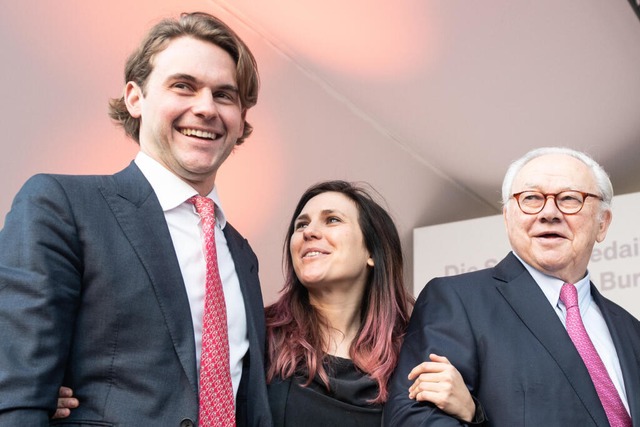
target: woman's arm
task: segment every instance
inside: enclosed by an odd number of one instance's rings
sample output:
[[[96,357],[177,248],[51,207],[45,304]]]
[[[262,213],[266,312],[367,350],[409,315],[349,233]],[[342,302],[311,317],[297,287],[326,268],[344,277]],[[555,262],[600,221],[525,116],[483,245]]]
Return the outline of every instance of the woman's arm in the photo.
[[[476,419],[476,405],[459,372],[449,361],[446,357],[430,353],[428,362],[424,362],[413,368],[407,377],[414,382],[409,389],[409,397],[417,401],[429,401],[446,413],[466,422],[481,422]]]

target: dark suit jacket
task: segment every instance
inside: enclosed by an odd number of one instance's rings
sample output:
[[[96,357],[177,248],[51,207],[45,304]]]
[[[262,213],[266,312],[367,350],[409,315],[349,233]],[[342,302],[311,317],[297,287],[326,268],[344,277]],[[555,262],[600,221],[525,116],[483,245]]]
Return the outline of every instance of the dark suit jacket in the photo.
[[[49,417],[56,405],[58,387],[62,384],[72,387],[81,405],[57,425],[144,426],[181,426],[198,419],[198,386],[193,329],[187,295],[164,215],[153,190],[134,163],[114,176],[81,176],[38,175],[30,179],[17,195],[0,236],[0,408],[0,425],[49,426]],[[257,259],[247,241],[228,223],[224,231],[236,268],[245,302],[250,346],[237,399],[238,425],[271,426],[264,372],[265,325]]]
[[[489,425],[509,427],[518,426],[553,427],[580,426],[609,426],[608,421],[587,370],[559,318],[532,277],[513,254],[509,255],[493,268],[452,277],[434,279],[427,285],[418,298],[401,352],[399,363],[391,383],[391,396],[385,408],[385,426],[454,426],[462,424],[427,403],[417,403],[408,398],[408,374],[411,368],[426,359],[431,352],[446,356],[458,368],[471,391],[483,404]],[[634,426],[640,426],[640,323],[623,309],[605,298],[591,285],[592,296],[604,316],[619,357]]]

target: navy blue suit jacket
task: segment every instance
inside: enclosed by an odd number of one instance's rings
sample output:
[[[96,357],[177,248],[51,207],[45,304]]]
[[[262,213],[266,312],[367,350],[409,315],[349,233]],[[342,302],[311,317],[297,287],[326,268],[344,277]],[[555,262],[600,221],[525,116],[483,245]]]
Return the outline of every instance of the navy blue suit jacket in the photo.
[[[401,352],[398,366],[391,382],[390,398],[385,408],[385,426],[460,426],[462,422],[445,414],[430,404],[417,402],[408,398],[408,373],[414,366],[427,359],[430,352],[446,356],[461,373],[472,394],[480,399],[488,419],[487,425],[508,427],[519,426],[553,427],[580,426],[609,426],[606,416],[584,364],[557,315],[532,277],[513,254],[509,255],[493,268],[451,277],[433,279],[422,291],[416,303]],[[619,358],[634,427],[640,426],[640,323],[625,310],[605,298],[591,285],[592,297],[602,312],[610,332]]]
[[[57,421],[58,425],[171,426],[189,425],[189,421],[198,422],[198,383],[193,329],[187,295],[164,215],[153,189],[133,162],[128,168],[112,176],[84,176],[38,175],[30,179],[17,195],[0,236],[0,408],[0,425],[49,426],[49,417],[56,405],[58,387],[63,384],[72,387],[81,404],[68,419]],[[237,399],[238,425],[271,426],[264,372],[265,329],[263,305],[258,276],[258,261],[248,242],[228,223],[224,231],[234,261],[245,303],[250,346]]]

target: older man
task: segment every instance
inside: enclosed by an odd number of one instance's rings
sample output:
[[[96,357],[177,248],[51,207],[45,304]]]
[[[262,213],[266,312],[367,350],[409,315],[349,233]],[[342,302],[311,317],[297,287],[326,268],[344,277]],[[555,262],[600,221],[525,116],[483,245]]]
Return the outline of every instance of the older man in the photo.
[[[424,377],[408,380],[409,371],[431,353],[444,354],[459,369],[472,393],[483,405],[490,426],[640,426],[640,323],[625,310],[603,297],[591,282],[587,268],[594,244],[604,239],[611,220],[612,187],[607,173],[585,153],[563,148],[542,148],[530,152],[509,167],[503,183],[503,212],[512,252],[493,268],[452,277],[433,279],[424,289],[417,301],[391,387],[391,397],[385,409],[386,426],[450,426],[464,424],[423,400],[432,385]]]

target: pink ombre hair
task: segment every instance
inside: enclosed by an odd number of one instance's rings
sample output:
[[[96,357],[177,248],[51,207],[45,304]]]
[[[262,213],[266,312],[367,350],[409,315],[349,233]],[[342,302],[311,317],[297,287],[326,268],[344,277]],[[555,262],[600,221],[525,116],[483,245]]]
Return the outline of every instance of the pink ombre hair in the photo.
[[[294,212],[285,238],[283,264],[286,279],[281,296],[277,302],[266,308],[268,369],[267,381],[301,375],[307,378],[307,386],[316,375],[329,387],[328,375],[323,365],[326,345],[323,341],[322,328],[327,326],[327,322],[317,310],[310,304],[307,290],[298,279],[292,266],[289,242],[293,233],[295,220],[310,199],[325,192],[339,192],[354,201],[358,209],[359,221],[365,244],[374,261],[374,267],[370,271],[361,307],[361,326],[349,350],[350,356],[356,367],[368,375],[379,384],[379,393],[371,403],[376,404],[384,403],[388,396],[387,384],[397,362],[404,333],[414,300],[405,290],[403,280],[403,256],[398,232],[389,214],[370,195],[362,186],[342,181],[327,181],[312,186],[302,196]]]

